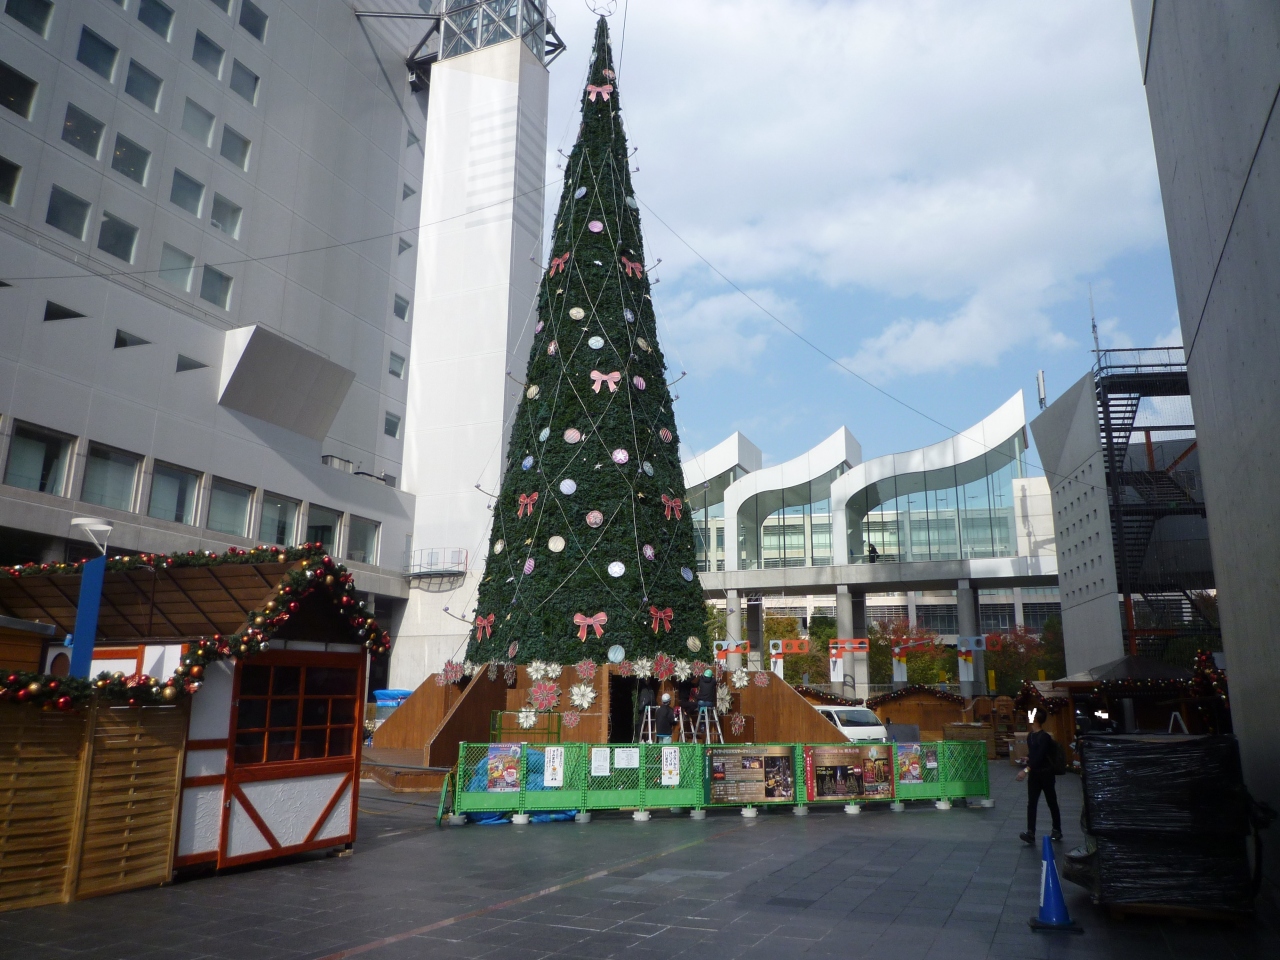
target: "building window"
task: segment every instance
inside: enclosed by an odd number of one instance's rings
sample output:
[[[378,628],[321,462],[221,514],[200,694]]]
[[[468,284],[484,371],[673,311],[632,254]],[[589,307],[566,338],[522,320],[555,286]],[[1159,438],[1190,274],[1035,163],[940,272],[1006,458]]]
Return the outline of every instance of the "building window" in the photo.
[[[4,484],[62,497],[70,446],[67,438],[24,424],[17,424],[14,429],[4,480]]]
[[[135,347],[144,345],[148,345],[152,342],[122,329],[117,329],[113,345],[113,349],[118,349]]]
[[[54,185],[51,190],[49,203],[46,216],[46,223],[78,239],[83,239],[90,208],[90,203]]]
[[[138,228],[104,210],[97,248],[126,262],[132,262],[138,234]]]
[[[77,53],[77,60],[108,82],[112,80],[118,52],[116,47],[86,27],[82,27]]]
[[[262,509],[258,537],[262,543],[290,546],[294,545],[295,529],[299,506],[299,502],[268,493],[263,496]]]
[[[373,521],[354,517],[350,518],[346,556],[348,560],[369,564],[376,564],[378,534],[379,524]]]
[[[228,309],[231,292],[232,282],[231,277],[206,264],[203,268],[200,293],[201,298],[223,309]]]
[[[220,150],[221,156],[241,169],[247,169],[248,158],[250,147],[250,141],[228,126],[224,125]]]
[[[159,274],[160,279],[185,291],[190,292],[194,261],[194,257],[167,244],[162,244],[162,250]]]
[[[408,184],[404,183],[402,191],[402,200],[405,200],[416,194],[417,191]]]
[[[139,0],[137,19],[166,41],[168,41],[173,17],[173,10],[158,0]]]
[[[214,479],[211,489],[207,527],[211,530],[239,537],[246,536],[252,490],[220,479]]]
[[[326,552],[333,553],[335,548],[336,540],[336,534],[341,518],[341,513],[311,504],[308,510],[306,538],[306,542],[313,543],[320,542]]]
[[[408,250],[412,248],[413,244],[409,241],[402,237],[398,240],[398,255],[401,255]]]
[[[215,118],[213,114],[189,98],[185,102],[181,126],[183,131],[192,136],[206,147],[210,147]]]
[[[0,201],[9,205],[13,204],[21,170],[20,166],[0,156]]]
[[[78,311],[52,301],[46,301],[46,304],[42,320],[45,322],[54,322],[62,320],[82,318],[86,315]]]
[[[390,354],[388,372],[396,378],[403,379],[405,363],[405,358],[393,352]]]
[[[230,13],[231,0],[211,0],[212,3],[225,13]]]
[[[411,301],[400,295],[394,295],[393,312],[395,316],[402,320],[407,320],[407,315]]]
[[[148,515],[153,518],[189,525],[193,525],[196,493],[199,482],[199,474],[166,464],[156,463],[153,469]]]
[[[242,666],[236,702],[234,764],[245,765],[350,756],[353,752],[360,691],[358,670],[354,668],[247,664]]]
[[[268,18],[267,14],[250,0],[242,0],[238,24],[259,41],[264,41],[267,28]]]
[[[401,416],[388,411],[384,416],[384,434],[389,437],[397,439],[399,438],[401,422]]]
[[[0,104],[24,118],[29,118],[31,107],[37,86],[36,82],[0,61]]]
[[[44,37],[54,4],[48,0],[7,0],[5,7],[5,13],[40,36]]]
[[[208,364],[178,353],[175,369],[176,373],[188,372],[195,370],[208,368]]]
[[[259,81],[259,77],[237,59],[233,59],[233,64],[230,82],[230,89],[251,104],[255,104]]]
[[[171,190],[170,200],[174,204],[199,218],[203,197],[204,185],[180,170],[175,169]]]
[[[225,52],[223,48],[202,33],[197,31],[195,38],[192,55],[192,60],[216,78],[220,79]]]
[[[72,104],[68,104],[60,139],[96,159],[98,153],[105,124],[89,115]]]
[[[125,92],[153,111],[158,109],[162,80],[136,61],[130,60],[125,86]]]
[[[227,199],[219,194],[215,193],[212,206],[211,222],[213,226],[233,238],[238,239],[242,212],[242,208]]]
[[[151,156],[150,152],[122,134],[117,134],[111,165],[113,170],[141,185],[145,185],[146,176]]]
[[[139,458],[134,455],[114,450],[92,443],[89,448],[81,494],[81,501],[123,511],[132,510]]]

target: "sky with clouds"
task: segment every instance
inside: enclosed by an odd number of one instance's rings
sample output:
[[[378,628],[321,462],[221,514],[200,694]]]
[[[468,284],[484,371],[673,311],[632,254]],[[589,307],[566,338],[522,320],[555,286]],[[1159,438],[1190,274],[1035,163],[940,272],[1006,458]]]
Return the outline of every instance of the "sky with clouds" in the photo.
[[[682,374],[677,411],[685,453],[700,452],[740,429],[775,463],[798,455],[845,424],[857,436],[867,457],[932,443],[983,418],[1021,388],[1034,415],[1036,370],[1046,369],[1050,402],[1091,366],[1090,284],[1103,347],[1178,343],[1176,306],[1152,143],[1129,6],[1125,0],[1077,0],[1065,5],[1016,0],[841,0],[620,0],[610,21],[620,85],[650,265],[660,258],[654,299],[672,379]],[[572,143],[595,17],[582,0],[552,3],[568,50],[551,67],[549,170]],[[785,324],[876,386],[921,412],[912,411],[845,371],[784,328]]]

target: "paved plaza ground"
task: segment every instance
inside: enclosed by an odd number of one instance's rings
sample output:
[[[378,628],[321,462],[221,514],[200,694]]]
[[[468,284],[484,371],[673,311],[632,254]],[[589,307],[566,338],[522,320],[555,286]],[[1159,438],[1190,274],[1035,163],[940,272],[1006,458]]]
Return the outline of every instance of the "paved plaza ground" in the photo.
[[[1025,921],[1036,912],[1040,867],[1039,852],[1020,843],[1026,792],[1006,763],[992,763],[994,809],[937,811],[922,803],[899,815],[878,809],[850,818],[836,807],[795,818],[789,808],[746,820],[733,811],[717,811],[701,822],[663,812],[640,824],[621,814],[596,817],[595,822],[435,828],[433,802],[416,795],[394,795],[365,783],[361,799],[360,840],[350,858],[314,857],[61,906],[0,914],[0,957],[27,960],[193,960],[197,958],[312,960],[420,958],[702,960],[868,957],[874,960],[1114,958],[1118,960],[1280,958],[1280,929],[1274,909],[1261,904],[1257,923],[1238,925],[1107,918],[1074,886],[1066,884],[1069,908],[1086,929],[1084,936],[1032,934]],[[1070,775],[1060,780],[1067,839],[1063,851],[1079,844],[1080,782]]]

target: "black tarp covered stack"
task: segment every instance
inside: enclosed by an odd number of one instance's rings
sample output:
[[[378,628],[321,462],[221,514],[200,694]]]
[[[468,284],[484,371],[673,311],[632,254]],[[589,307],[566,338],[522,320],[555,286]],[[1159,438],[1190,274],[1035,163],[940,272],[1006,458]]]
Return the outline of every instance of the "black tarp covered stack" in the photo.
[[[1250,804],[1243,783],[1237,743],[1233,736],[1091,735],[1081,738],[1085,830],[1091,839],[1086,850],[1071,854],[1064,876],[1091,889],[1095,900],[1104,904],[1156,904],[1189,906],[1212,910],[1251,910],[1252,891],[1247,849]]]

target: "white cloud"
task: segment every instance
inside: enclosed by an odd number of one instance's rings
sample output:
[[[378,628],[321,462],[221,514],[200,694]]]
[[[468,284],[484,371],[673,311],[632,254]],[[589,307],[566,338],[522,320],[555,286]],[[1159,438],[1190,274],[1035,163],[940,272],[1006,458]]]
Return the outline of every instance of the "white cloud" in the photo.
[[[888,324],[823,319],[798,306],[818,341],[883,374],[992,363],[1015,344],[1063,345],[1046,314],[1086,274],[1121,253],[1162,243],[1164,230],[1130,12],[1119,0],[1082,0],[1069,4],[1030,4],[1013,0],[885,0],[837,3],[814,0],[640,0],[628,11],[624,46],[621,11],[611,20],[621,95],[635,156],[637,194],[676,231],[739,284],[757,289],[805,283],[905,300],[911,306]],[[645,221],[649,257],[663,256],[668,318],[667,336],[705,344],[707,323],[730,309],[699,260],[649,215]],[[553,68],[550,146],[568,148],[576,131],[577,100],[595,18],[572,1],[556,12],[570,51]],[[749,364],[781,330],[751,327],[745,343],[707,360],[720,365]]]
[[[772,321],[737,291],[704,295],[687,289],[671,291],[669,296],[661,297],[655,292],[654,299],[668,365],[672,370],[693,371],[704,377],[724,369],[746,369],[766,350],[769,338],[777,328]],[[747,291],[754,300],[775,315],[793,325],[797,323],[795,305],[766,288]]]

